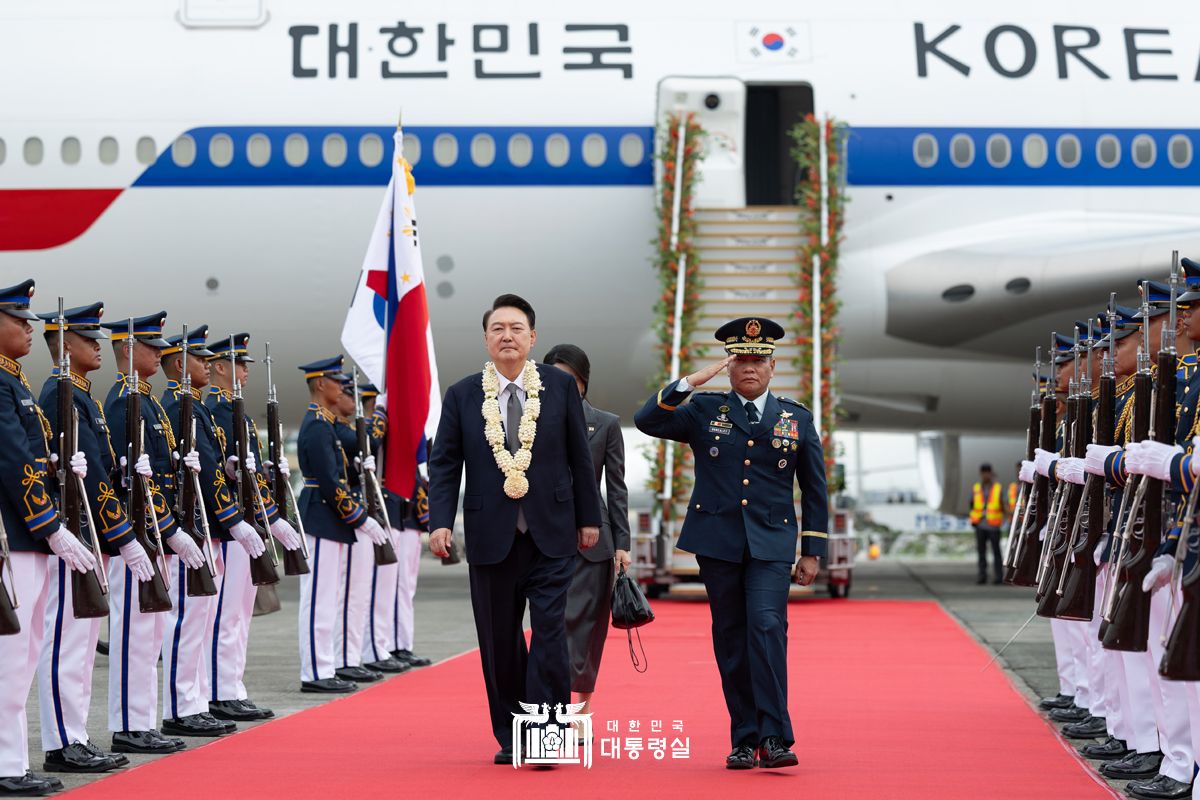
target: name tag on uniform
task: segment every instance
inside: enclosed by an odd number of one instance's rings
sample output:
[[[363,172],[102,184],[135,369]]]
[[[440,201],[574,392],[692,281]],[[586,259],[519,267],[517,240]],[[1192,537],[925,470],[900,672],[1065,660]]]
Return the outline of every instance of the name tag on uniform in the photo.
[[[154,430],[160,433],[164,432],[163,431],[161,424],[155,424],[152,426]]]
[[[711,433],[721,435],[727,435],[731,433],[732,423],[723,421],[718,419],[710,421],[708,431]]]
[[[34,403],[31,399],[27,398],[21,398],[19,403],[23,406],[27,408],[33,407]]]

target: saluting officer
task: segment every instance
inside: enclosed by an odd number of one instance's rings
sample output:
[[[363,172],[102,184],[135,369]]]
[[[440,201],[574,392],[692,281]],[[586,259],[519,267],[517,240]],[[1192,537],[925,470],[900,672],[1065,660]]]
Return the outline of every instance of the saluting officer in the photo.
[[[651,436],[689,443],[695,458],[695,483],[678,546],[696,555],[711,607],[713,644],[731,723],[732,751],[725,762],[728,769],[795,766],[798,760],[790,748],[795,741],[787,707],[787,602],[799,531],[800,556],[795,577],[806,586],[814,580],[826,550],[828,513],[823,450],[809,411],[801,404],[768,391],[775,367],[774,350],[785,331],[775,322],[760,318],[740,318],[727,323],[715,331],[729,357],[659,390],[634,417],[638,428]],[[728,368],[733,392],[698,392],[685,404],[691,393]],[[792,498],[795,485],[802,491],[799,515]]]
[[[104,556],[120,556],[139,582],[152,578],[152,565],[144,548],[136,540],[116,491],[119,479],[104,412],[91,395],[91,382],[84,376],[100,367],[102,359],[99,340],[109,338],[100,325],[103,306],[97,303],[66,310],[61,331],[57,311],[37,315],[46,322],[44,338],[56,366],[41,390],[39,403],[55,435],[72,420],[58,420],[58,352],[60,337],[69,363],[69,377],[73,387],[73,404],[78,417],[78,448],[85,456],[87,471],[84,477],[86,500],[97,528],[96,534]],[[45,770],[67,772],[104,772],[129,763],[125,755],[105,753],[88,740],[87,727],[96,644],[101,620],[97,618],[76,619],[73,610],[69,556],[63,555],[51,563],[50,590],[44,618],[44,636],[38,667],[39,701]]]
[[[43,621],[49,588],[51,552],[80,572],[95,568],[94,556],[63,523],[52,500],[51,483],[47,480],[54,448],[50,426],[37,405],[18,360],[29,354],[33,337],[29,321],[38,319],[28,309],[35,281],[27,280],[16,286],[0,289],[0,436],[6,444],[0,451],[0,520],[5,541],[0,544],[0,552],[6,563],[0,581],[15,608],[19,631],[0,637],[0,664],[5,665],[5,677],[0,687],[0,759],[0,797],[48,794],[63,787],[58,779],[29,772],[26,705],[44,632]],[[71,461],[86,473],[81,454]]]

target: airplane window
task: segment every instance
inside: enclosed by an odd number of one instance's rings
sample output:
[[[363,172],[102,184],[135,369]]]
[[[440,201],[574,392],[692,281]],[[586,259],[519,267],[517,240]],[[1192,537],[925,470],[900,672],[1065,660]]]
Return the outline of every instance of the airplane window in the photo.
[[[511,164],[516,167],[525,167],[532,161],[532,143],[530,137],[525,134],[516,134],[509,138],[507,149],[508,159]]]
[[[192,136],[185,134],[177,138],[172,145],[171,151],[172,159],[176,166],[185,168],[190,166],[194,163],[196,152],[196,145]]]
[[[973,163],[974,157],[974,143],[970,136],[966,134],[956,134],[951,140],[950,145],[951,155],[951,159],[954,164],[959,167],[966,167]]]
[[[991,166],[998,168],[1006,167],[1009,163],[1011,159],[1011,146],[1008,137],[1002,134],[994,134],[988,138],[986,145],[987,160]]]
[[[75,137],[67,137],[62,141],[61,150],[61,157],[64,164],[71,165],[78,164],[81,158],[81,144],[79,139]]]
[[[43,144],[41,139],[36,137],[30,137],[25,140],[24,147],[24,159],[27,164],[32,165],[40,164],[43,158],[44,152]]]
[[[322,156],[326,165],[332,167],[340,167],[345,163],[347,156],[347,144],[343,135],[335,133],[326,136],[323,141],[322,150]]]
[[[448,167],[456,163],[458,156],[458,143],[455,135],[444,133],[437,136],[434,142],[434,160],[439,166]]]
[[[367,167],[374,167],[380,164],[383,159],[383,145],[381,137],[376,134],[366,134],[360,138],[358,148],[358,157],[361,164]]]
[[[1156,160],[1156,145],[1153,138],[1146,134],[1140,134],[1133,139],[1132,146],[1132,156],[1135,164],[1139,167],[1144,168],[1152,166]]]
[[[1096,156],[1099,163],[1104,167],[1111,168],[1117,165],[1120,159],[1120,144],[1116,137],[1109,134],[1101,136],[1097,141],[1096,148]]]
[[[269,139],[265,134],[259,133],[255,133],[248,138],[246,145],[246,157],[249,163],[255,167],[260,167],[264,166],[269,162],[271,154],[271,144]]]
[[[1048,159],[1048,146],[1045,137],[1040,134],[1028,134],[1022,142],[1022,155],[1025,165],[1032,168],[1039,168],[1045,164]]]
[[[419,163],[422,154],[421,141],[415,134],[404,134],[402,142],[402,153],[411,166]]]
[[[144,165],[153,163],[157,157],[157,151],[154,139],[147,136],[138,138],[135,149],[136,158],[139,163]]]
[[[308,159],[308,143],[307,139],[303,134],[293,133],[286,138],[284,144],[284,157],[287,164],[293,167],[299,167],[304,165]]]
[[[607,144],[603,136],[593,133],[586,136],[583,141],[582,146],[582,154],[584,162],[589,166],[596,167],[602,166],[607,157]]]
[[[547,163],[554,167],[560,167],[566,164],[570,157],[570,147],[569,142],[565,136],[561,134],[553,134],[547,138],[545,145],[545,156]]]
[[[1057,139],[1056,146],[1056,154],[1059,164],[1064,167],[1071,168],[1077,165],[1080,159],[1080,143],[1078,138],[1072,134],[1064,134]]]
[[[472,139],[470,147],[472,162],[479,167],[488,167],[494,162],[495,156],[495,143],[493,137],[487,134],[477,134]]]
[[[209,160],[214,166],[221,167],[226,167],[233,161],[234,150],[232,140],[230,136],[222,133],[212,137],[209,142]]]
[[[932,134],[922,133],[916,137],[914,141],[913,150],[914,160],[919,166],[926,167],[930,167],[937,163],[938,155],[938,144],[936,139]]]
[[[99,158],[101,162],[106,165],[114,164],[117,160],[119,155],[119,148],[117,140],[113,137],[103,137],[99,143]]]
[[[4,163],[6,156],[6,145],[3,139],[0,137],[0,164]]]
[[[1190,165],[1192,158],[1192,144],[1190,139],[1186,135],[1180,134],[1176,134],[1169,139],[1168,146],[1168,154],[1169,160],[1172,166],[1178,168],[1184,168]],[[2,147],[0,147],[0,153],[2,153]],[[0,156],[0,161],[2,161],[2,156]]]
[[[643,161],[645,157],[645,148],[644,143],[641,137],[632,133],[627,133],[621,137],[619,144],[619,156],[622,163],[628,167],[632,167],[640,165]]]

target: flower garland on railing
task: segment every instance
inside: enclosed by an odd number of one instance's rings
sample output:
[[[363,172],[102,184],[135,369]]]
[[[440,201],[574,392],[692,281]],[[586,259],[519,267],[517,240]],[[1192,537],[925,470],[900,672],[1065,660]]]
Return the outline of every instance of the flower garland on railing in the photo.
[[[669,380],[672,354],[676,288],[679,258],[686,254],[685,284],[681,326],[680,375],[689,375],[693,370],[695,359],[704,355],[704,350],[691,345],[691,337],[697,324],[701,284],[698,259],[693,244],[695,228],[692,194],[698,177],[697,167],[702,157],[702,129],[691,113],[686,116],[682,162],[680,225],[676,250],[671,249],[671,231],[677,165],[675,161],[679,140],[680,116],[673,114],[668,116],[658,134],[659,154],[663,169],[658,206],[658,234],[653,243],[655,247],[654,265],[659,278],[660,294],[655,306],[655,330],[659,344],[659,368],[652,381],[652,389],[659,389]],[[674,446],[672,492],[674,501],[663,514],[664,519],[673,517],[676,503],[686,502],[691,484],[684,466],[690,450],[685,445],[658,441],[648,456],[653,463],[647,486],[654,494],[656,511],[660,511],[667,446]]]
[[[843,146],[847,129],[828,117],[821,123],[810,113],[789,132],[793,142],[792,155],[802,172],[795,196],[801,209],[800,220],[802,241],[798,251],[799,265],[795,276],[799,291],[794,316],[800,350],[793,363],[800,376],[800,399],[812,407],[813,335],[812,288],[814,256],[821,256],[821,343],[822,362],[820,398],[822,411],[821,428],[825,455],[827,479],[831,477],[835,456],[833,437],[838,414],[837,373],[835,367],[840,332],[837,326],[837,313],[841,305],[836,296],[838,263],[844,216],[845,195]],[[825,200],[828,213],[828,244],[821,246],[821,203],[820,140],[823,124],[826,141],[827,194]]]

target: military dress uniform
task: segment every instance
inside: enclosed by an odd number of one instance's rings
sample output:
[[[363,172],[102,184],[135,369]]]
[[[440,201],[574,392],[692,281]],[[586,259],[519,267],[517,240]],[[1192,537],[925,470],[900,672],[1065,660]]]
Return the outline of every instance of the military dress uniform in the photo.
[[[36,791],[40,793],[61,787],[29,774],[26,705],[44,634],[43,620],[49,594],[51,550],[46,538],[60,529],[62,522],[52,496],[50,455],[53,441],[50,426],[36,402],[19,362],[0,354],[0,439],[7,445],[0,450],[0,521],[7,539],[2,590],[18,602],[14,603],[19,632],[0,637],[0,664],[5,665],[5,678],[0,687],[0,796]],[[34,290],[33,279],[16,286],[0,289],[0,312],[26,321],[38,318],[27,309]]]
[[[696,555],[711,608],[713,644],[731,723],[731,768],[754,766],[756,755],[741,750],[758,748],[757,758],[767,765],[795,765],[795,756],[786,761],[776,757],[781,744],[789,748],[795,740],[787,706],[787,604],[792,564],[796,558],[798,532],[802,556],[825,556],[828,512],[823,451],[807,407],[767,391],[751,402],[732,392],[693,392],[686,379],[668,384],[646,402],[634,417],[638,429],[651,436],[688,443],[694,453],[695,483],[677,547]],[[784,331],[774,321],[742,318],[722,326],[715,335],[733,355],[771,356]],[[799,513],[793,497],[796,486],[801,492]]]
[[[76,619],[72,611],[71,579],[65,563],[60,558],[50,558],[50,589],[44,617],[44,636],[38,665],[39,705],[43,748],[46,752],[45,769],[52,771],[103,771],[128,763],[126,757],[106,755],[88,740],[87,723],[100,618]],[[116,457],[110,444],[108,424],[103,411],[91,394],[91,381],[71,370],[69,378],[73,386],[73,404],[78,417],[78,449],[85,454],[88,468],[84,482],[85,498],[96,526],[96,536],[105,558],[118,555],[120,547],[137,543],[118,495]],[[66,332],[94,339],[106,339],[108,334],[100,327],[102,303],[64,311]],[[61,424],[71,424],[71,420],[58,420],[58,366],[41,389],[39,403],[56,437]],[[56,312],[40,314],[48,331],[60,331]],[[89,518],[83,514],[84,527]]]
[[[394,658],[413,667],[429,666],[433,661],[413,653],[415,625],[414,599],[417,586],[422,548],[421,532],[428,532],[429,514],[429,484],[426,478],[418,474],[410,502],[384,488],[384,496],[392,526],[398,561],[390,630],[389,648]],[[417,458],[419,466],[427,461],[429,443],[427,438],[419,449]]]
[[[157,729],[157,665],[163,639],[165,614],[160,612],[145,613],[139,608],[137,579],[119,556],[108,560],[108,579],[110,588],[108,728],[113,732],[114,749],[120,747],[124,752],[169,753],[184,748],[182,740],[162,736]],[[173,488],[175,440],[172,427],[148,382],[139,378],[135,389],[126,363],[118,364],[118,379],[109,391],[104,405],[106,418],[113,421],[108,431],[112,450],[121,460],[130,452],[125,421],[130,394],[137,394],[143,426],[143,451],[148,457],[153,476],[145,479],[153,502],[147,501],[145,524],[148,538],[154,541],[154,524],[164,542],[179,530],[163,490]],[[161,336],[166,312],[133,319],[133,339],[145,345],[159,349],[169,346]],[[123,479],[127,510],[133,493],[143,491],[142,480],[133,463],[125,463]],[[128,322],[104,323],[115,343],[129,339]]]

